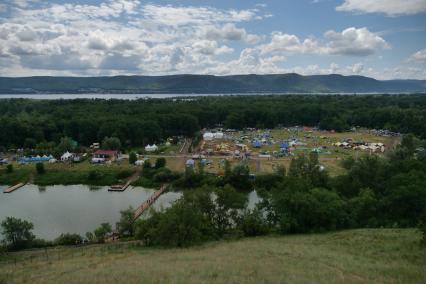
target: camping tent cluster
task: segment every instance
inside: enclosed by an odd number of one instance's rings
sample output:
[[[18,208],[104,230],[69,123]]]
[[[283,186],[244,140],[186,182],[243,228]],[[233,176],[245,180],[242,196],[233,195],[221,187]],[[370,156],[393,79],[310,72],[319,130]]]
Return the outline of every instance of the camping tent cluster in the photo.
[[[40,156],[39,155],[35,156],[23,157],[19,159],[19,162],[23,163],[36,162],[45,162],[55,158],[51,155],[47,156],[46,155]]]
[[[223,139],[224,137],[224,136],[223,132],[207,132],[203,134],[203,139],[207,141],[211,141],[215,139]]]
[[[348,149],[361,150],[373,152],[379,152],[383,153],[385,150],[385,145],[382,143],[368,143],[360,141],[356,142],[352,141],[350,139],[342,142],[337,142],[333,144],[334,146],[343,148]]]
[[[154,143],[153,145],[147,144],[149,145],[145,146],[145,151],[148,152],[154,152],[158,150],[158,145],[157,147]]]

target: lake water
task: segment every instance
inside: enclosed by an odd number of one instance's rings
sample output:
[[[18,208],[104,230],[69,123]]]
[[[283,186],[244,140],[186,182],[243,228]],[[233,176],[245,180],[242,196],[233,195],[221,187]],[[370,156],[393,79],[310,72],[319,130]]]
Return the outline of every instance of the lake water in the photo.
[[[63,185],[49,186],[44,188],[33,185],[27,185],[9,194],[0,193],[0,220],[3,220],[6,216],[11,216],[31,221],[34,225],[34,232],[37,237],[48,239],[54,239],[62,233],[78,233],[84,236],[87,231],[92,231],[103,222],[108,222],[114,226],[120,217],[120,210],[126,209],[130,206],[135,208],[145,201],[155,190],[138,187],[130,188],[123,192],[108,192],[108,187],[97,187],[95,188],[83,185],[61,186]],[[173,192],[168,192],[159,197],[153,207],[157,209],[166,207],[179,198],[182,194]],[[6,187],[0,186],[1,192]]]
[[[92,231],[104,222],[109,222],[113,227],[120,217],[120,210],[126,209],[131,205],[134,209],[147,199],[155,190],[138,187],[129,187],[125,192],[108,192],[108,187],[92,187],[84,185],[77,185],[65,186],[61,185],[42,187],[34,185],[27,185],[9,194],[1,193],[7,186],[0,186],[0,221],[5,219],[5,217],[10,216],[30,221],[34,224],[34,232],[37,237],[51,240],[63,233],[77,233],[84,236],[85,232]],[[176,192],[167,192],[159,197],[159,198],[154,204],[154,209],[167,208],[183,194]],[[248,207],[253,208],[259,199],[256,192],[254,191],[248,194]]]

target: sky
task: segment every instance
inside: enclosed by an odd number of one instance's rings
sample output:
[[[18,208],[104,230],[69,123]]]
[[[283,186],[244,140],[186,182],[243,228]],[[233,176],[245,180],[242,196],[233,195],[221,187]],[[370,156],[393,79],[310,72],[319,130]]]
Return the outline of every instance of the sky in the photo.
[[[101,76],[126,75],[206,74],[218,75],[241,74],[271,74],[295,72],[304,75],[337,73],[345,75],[361,75],[381,79],[426,79],[426,0],[274,0],[268,1],[238,0],[172,0],[168,1],[114,0],[45,1],[41,0],[1,0],[0,5],[0,76]]]

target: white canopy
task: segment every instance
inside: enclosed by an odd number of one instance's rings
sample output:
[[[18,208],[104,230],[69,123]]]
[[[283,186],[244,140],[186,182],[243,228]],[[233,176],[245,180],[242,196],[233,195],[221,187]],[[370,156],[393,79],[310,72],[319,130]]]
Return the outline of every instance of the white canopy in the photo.
[[[61,156],[61,160],[64,161],[70,159],[72,156],[73,158],[73,154],[67,151],[68,152],[66,152]]]
[[[149,144],[145,147],[145,151],[149,152],[153,152],[158,150],[158,146],[154,145],[156,144],[150,145]]]

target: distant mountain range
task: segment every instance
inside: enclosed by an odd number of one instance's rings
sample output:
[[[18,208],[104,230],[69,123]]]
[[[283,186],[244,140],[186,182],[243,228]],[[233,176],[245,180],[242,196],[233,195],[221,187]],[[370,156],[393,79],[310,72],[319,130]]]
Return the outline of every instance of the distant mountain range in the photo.
[[[159,93],[191,94],[226,93],[376,93],[421,92],[426,92],[426,80],[387,80],[383,81],[361,76],[345,76],[336,74],[324,75],[303,76],[298,74],[290,73],[288,74],[260,75],[236,75],[224,76],[202,75],[180,75],[158,76],[125,76],[103,77],[53,77],[43,76],[14,78],[10,77],[0,77],[0,94],[45,93],[136,93],[140,94]]]

